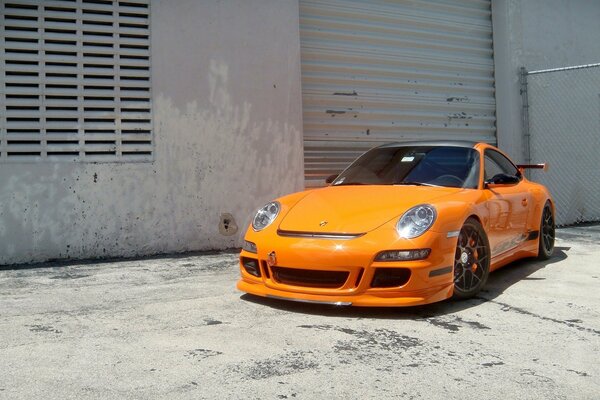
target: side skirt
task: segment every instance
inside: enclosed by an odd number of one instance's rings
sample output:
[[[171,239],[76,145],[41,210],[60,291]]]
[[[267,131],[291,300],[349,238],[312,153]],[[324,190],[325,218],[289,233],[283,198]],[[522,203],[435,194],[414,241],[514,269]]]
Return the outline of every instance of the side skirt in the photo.
[[[538,244],[537,240],[533,241],[527,241],[517,247],[513,249],[492,257],[490,267],[490,271],[493,271],[520,259],[531,257],[536,257],[538,254]]]

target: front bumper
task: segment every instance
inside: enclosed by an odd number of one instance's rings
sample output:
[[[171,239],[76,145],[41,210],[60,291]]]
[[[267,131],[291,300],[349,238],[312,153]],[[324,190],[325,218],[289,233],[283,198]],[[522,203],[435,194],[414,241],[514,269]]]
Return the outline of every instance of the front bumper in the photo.
[[[260,284],[256,284],[240,279],[237,284],[237,288],[244,292],[263,297],[300,302],[330,305],[345,306],[388,307],[413,306],[427,304],[444,300],[452,296],[453,286],[448,284],[435,288],[418,292],[386,293],[363,293],[352,295],[316,295],[304,293],[293,292],[289,292],[266,287]]]
[[[420,237],[412,240],[398,238],[394,228],[385,226],[357,238],[343,239],[292,237],[278,236],[276,229],[260,232],[249,231],[245,238],[257,245],[257,254],[242,250],[240,257],[241,278],[236,285],[241,291],[260,296],[296,301],[341,305],[368,306],[408,306],[432,303],[449,298],[453,291],[453,269],[456,238],[447,238],[446,234],[429,231]],[[425,260],[382,262],[375,261],[376,254],[383,250],[407,250],[430,248],[432,253]],[[376,277],[407,269],[409,277],[396,286],[381,287]],[[303,271],[316,277],[311,281],[303,282],[289,277],[288,271],[295,273]],[[343,276],[337,284],[323,281],[322,285],[317,281],[324,274]],[[257,272],[244,268],[243,261],[256,260]]]

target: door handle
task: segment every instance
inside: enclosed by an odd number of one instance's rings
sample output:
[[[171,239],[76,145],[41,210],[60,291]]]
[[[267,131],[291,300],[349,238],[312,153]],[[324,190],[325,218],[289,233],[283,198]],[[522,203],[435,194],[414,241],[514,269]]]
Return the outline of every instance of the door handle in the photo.
[[[527,206],[528,202],[526,198],[525,198],[523,199],[522,200],[522,204],[524,207]]]

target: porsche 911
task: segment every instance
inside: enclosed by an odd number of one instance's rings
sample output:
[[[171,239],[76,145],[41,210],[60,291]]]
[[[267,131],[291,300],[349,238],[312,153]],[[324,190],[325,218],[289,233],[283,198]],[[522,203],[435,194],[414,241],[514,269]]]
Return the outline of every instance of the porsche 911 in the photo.
[[[555,228],[553,199],[545,187],[526,178],[523,171],[528,168],[545,168],[545,164],[533,165],[516,165],[502,151],[488,144],[457,141],[424,141],[386,144],[367,151],[338,175],[328,178],[328,186],[287,195],[267,203],[256,212],[246,233],[240,257],[241,278],[236,288],[252,295],[302,302],[360,306],[408,306],[426,304],[452,298],[463,299],[473,297],[484,287],[489,273],[518,259],[530,257],[548,259],[553,253]]]

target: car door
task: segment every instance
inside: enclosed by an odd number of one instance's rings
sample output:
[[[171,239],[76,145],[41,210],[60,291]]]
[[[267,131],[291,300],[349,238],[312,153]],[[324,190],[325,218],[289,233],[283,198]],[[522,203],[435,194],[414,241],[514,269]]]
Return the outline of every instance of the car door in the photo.
[[[492,257],[512,249],[516,247],[526,239],[527,222],[531,201],[529,192],[525,190],[522,177],[517,167],[507,158],[503,154],[491,149],[486,149],[484,153],[484,170],[485,190],[487,198],[487,205],[489,218],[488,233]]]

